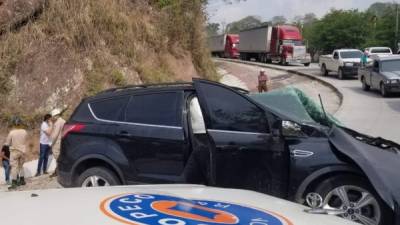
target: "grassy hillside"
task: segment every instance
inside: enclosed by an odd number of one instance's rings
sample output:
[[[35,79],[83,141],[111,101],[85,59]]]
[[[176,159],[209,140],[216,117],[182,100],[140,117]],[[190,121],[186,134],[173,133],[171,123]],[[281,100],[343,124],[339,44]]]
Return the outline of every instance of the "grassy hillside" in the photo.
[[[216,80],[216,73],[205,45],[203,4],[201,0],[188,1],[184,0],[95,0],[0,0],[0,105],[0,139],[6,135],[10,118],[14,115],[20,115],[31,130],[28,160],[36,158],[38,149],[38,125],[43,115],[55,107],[69,106],[67,117],[83,97],[94,94],[106,88],[132,84],[173,81],[178,80],[189,80],[193,77],[203,77]]]
[[[0,111],[4,118],[14,114],[20,114],[32,120],[55,106],[69,105],[73,108],[82,97],[93,94],[108,87],[145,82],[161,82],[179,80],[189,80],[193,77],[199,76],[215,79],[216,73],[205,47],[204,20],[202,1],[198,0],[190,1],[181,0],[167,1],[123,0],[52,0],[46,2],[35,16],[30,15],[27,20],[14,26],[7,26],[7,30],[0,35],[0,98],[4,107]],[[6,2],[11,0],[1,0]]]

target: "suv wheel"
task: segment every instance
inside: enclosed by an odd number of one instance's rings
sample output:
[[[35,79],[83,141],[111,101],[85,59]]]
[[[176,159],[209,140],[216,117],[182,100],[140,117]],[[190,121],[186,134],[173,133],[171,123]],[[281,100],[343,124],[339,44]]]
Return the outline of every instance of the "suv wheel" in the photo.
[[[380,92],[382,96],[383,97],[387,97],[388,95],[387,91],[383,83],[381,83],[380,86]]]
[[[343,69],[339,68],[338,73],[338,79],[343,80],[344,78]]]
[[[390,222],[391,214],[390,210],[371,187],[366,179],[354,176],[347,175],[345,176],[338,176],[325,180],[316,188],[315,192],[319,194],[323,199],[323,205],[339,211],[337,215],[346,219],[366,225],[378,225],[391,224]]]
[[[327,69],[326,70],[326,65],[324,64],[322,64],[321,68],[321,72],[323,76],[328,76],[328,72],[329,73]]]
[[[370,87],[367,83],[366,85],[365,77],[360,78],[363,80],[361,80],[362,84],[362,89],[365,91],[369,91],[370,89]]]
[[[76,186],[81,187],[93,187],[106,186],[110,186],[119,185],[120,183],[119,179],[118,178],[112,171],[106,168],[102,167],[92,167],[94,168],[90,168],[85,171],[78,177],[77,181]]]

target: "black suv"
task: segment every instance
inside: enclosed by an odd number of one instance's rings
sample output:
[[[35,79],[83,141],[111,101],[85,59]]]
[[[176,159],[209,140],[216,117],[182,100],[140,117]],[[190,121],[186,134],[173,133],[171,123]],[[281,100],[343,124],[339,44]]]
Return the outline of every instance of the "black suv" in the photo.
[[[108,90],[82,101],[64,128],[61,152],[58,162],[59,182],[66,187],[151,183],[196,183],[222,187],[250,189],[303,203],[306,198],[315,204],[315,193],[324,199],[324,204],[336,209],[335,213],[349,219],[367,224],[382,224],[384,220],[390,220],[398,194],[399,182],[389,177],[396,177],[399,169],[399,155],[395,151],[397,144],[381,139],[382,145],[377,145],[375,139],[348,129],[332,125],[326,116],[326,122],[318,118],[313,119],[311,113],[297,105],[301,100],[294,100],[277,95],[274,101],[267,97],[264,102],[262,94],[252,95],[244,91],[213,82],[196,79],[191,83],[185,83],[133,86]],[[373,162],[377,157],[385,161],[385,165],[376,166]],[[280,109],[272,105],[283,105]]]

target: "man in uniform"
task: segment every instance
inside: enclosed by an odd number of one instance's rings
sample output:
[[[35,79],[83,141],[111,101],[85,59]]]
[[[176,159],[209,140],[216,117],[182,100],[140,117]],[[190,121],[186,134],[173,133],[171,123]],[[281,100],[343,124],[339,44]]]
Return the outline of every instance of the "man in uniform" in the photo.
[[[59,156],[60,152],[61,144],[61,134],[63,127],[66,122],[61,116],[61,110],[59,109],[56,109],[52,110],[50,114],[51,114],[53,123],[53,129],[51,133],[52,147],[52,153],[55,160],[57,160]],[[57,175],[57,168],[55,171],[50,177],[53,177]]]
[[[265,75],[265,71],[263,68],[260,72],[259,76],[258,77],[258,89],[259,93],[266,92],[268,91],[267,83],[269,79],[268,78],[266,74]]]
[[[23,165],[25,160],[25,154],[27,146],[27,137],[28,135],[26,130],[22,126],[22,122],[20,118],[16,117],[13,120],[13,128],[9,133],[6,139],[5,146],[9,146],[10,152],[11,179],[12,179],[11,185],[9,188],[10,190],[15,189],[20,185],[25,185]],[[19,176],[19,181],[18,179]]]

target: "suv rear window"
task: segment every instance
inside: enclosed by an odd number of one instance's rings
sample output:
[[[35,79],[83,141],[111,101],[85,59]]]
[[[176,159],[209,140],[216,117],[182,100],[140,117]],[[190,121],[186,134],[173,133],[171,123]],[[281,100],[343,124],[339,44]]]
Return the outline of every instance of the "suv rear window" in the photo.
[[[128,104],[125,117],[127,122],[145,124],[155,125],[174,126],[182,126],[182,92],[171,92],[169,93],[160,93],[154,94],[138,95],[132,96],[131,100]]]
[[[123,111],[129,100],[129,96],[123,96],[125,97],[121,97],[104,100],[99,101],[90,103],[90,106],[93,111],[93,112],[97,118],[106,120],[115,121],[123,121]]]

